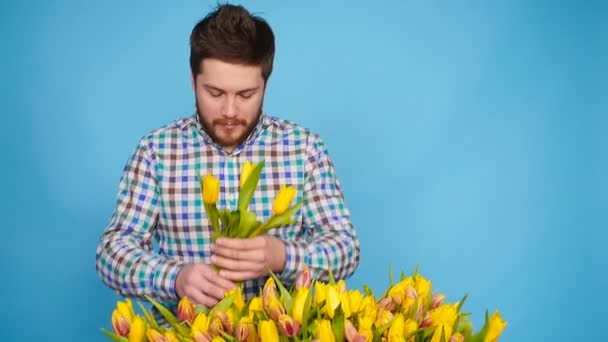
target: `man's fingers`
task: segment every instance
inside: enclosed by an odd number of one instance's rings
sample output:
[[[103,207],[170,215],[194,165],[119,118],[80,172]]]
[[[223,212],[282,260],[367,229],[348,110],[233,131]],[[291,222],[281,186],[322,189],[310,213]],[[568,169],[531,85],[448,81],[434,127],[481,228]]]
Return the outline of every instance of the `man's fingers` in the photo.
[[[266,244],[265,236],[260,236],[253,238],[227,238],[223,237],[216,240],[216,241],[212,247],[221,247],[229,249],[248,250],[263,248]]]
[[[216,255],[212,257],[212,262],[216,265],[222,269],[225,269],[233,271],[252,271],[257,272],[263,270],[264,264],[256,261],[241,260],[237,260],[226,258]],[[219,275],[222,275],[221,271]]]
[[[229,279],[233,281],[243,281],[251,279],[254,279],[266,274],[266,272],[241,271],[234,271],[223,269],[220,271],[220,275],[225,278]]]
[[[209,267],[208,267],[204,273],[205,281],[208,285],[209,291],[213,292],[217,299],[222,299],[225,292],[232,289],[236,288],[235,284],[229,280],[225,278],[220,276],[216,271]]]

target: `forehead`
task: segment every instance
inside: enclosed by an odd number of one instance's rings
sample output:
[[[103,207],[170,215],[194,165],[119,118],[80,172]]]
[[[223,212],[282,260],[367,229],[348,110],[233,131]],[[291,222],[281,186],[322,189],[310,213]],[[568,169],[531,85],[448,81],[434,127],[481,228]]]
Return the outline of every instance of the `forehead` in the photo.
[[[229,63],[216,59],[203,59],[202,64],[201,73],[197,75],[197,80],[201,81],[205,84],[228,91],[235,91],[262,86],[264,83],[262,76],[261,66],[246,65]]]

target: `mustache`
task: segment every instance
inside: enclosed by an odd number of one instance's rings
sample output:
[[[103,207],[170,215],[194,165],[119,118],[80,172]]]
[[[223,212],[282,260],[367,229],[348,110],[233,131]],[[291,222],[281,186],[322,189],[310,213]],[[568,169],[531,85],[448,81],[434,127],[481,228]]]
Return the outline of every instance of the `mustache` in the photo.
[[[212,125],[214,126],[219,125],[237,125],[246,126],[246,121],[238,119],[217,118],[212,121]]]

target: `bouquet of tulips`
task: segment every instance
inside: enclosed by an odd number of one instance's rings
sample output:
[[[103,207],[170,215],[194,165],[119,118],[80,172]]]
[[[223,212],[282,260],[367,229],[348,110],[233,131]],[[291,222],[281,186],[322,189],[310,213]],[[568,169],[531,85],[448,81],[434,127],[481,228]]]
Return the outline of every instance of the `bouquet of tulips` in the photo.
[[[259,221],[255,214],[248,210],[254,192],[257,186],[264,164],[264,160],[256,165],[246,161],[241,172],[240,181],[241,191],[240,189],[237,209],[232,211],[228,209],[219,210],[216,205],[219,193],[220,183],[219,179],[208,173],[203,178],[199,173],[199,180],[201,185],[203,201],[205,212],[213,228],[213,241],[222,236],[232,238],[246,238],[258,236],[273,228],[294,223],[292,218],[302,204],[301,200],[293,206],[289,206],[296,194],[296,189],[290,186],[282,186],[273,204],[273,215],[264,222]]]
[[[212,309],[194,305],[185,297],[180,299],[176,316],[156,301],[149,299],[169,323],[168,327],[160,326],[141,303],[142,315],[135,313],[131,300],[119,302],[111,317],[114,333],[104,330],[107,336],[115,341],[188,342],[259,342],[309,341],[332,342],[405,342],[451,342],[474,341],[484,342],[497,341],[506,325],[497,310],[491,317],[486,313],[485,326],[475,334],[468,313],[463,313],[461,309],[466,298],[454,303],[444,303],[445,296],[432,293],[431,282],[416,272],[410,276],[401,275],[400,281],[396,283],[391,279],[389,288],[378,298],[367,286],[363,291],[347,289],[344,280],[335,282],[330,275],[329,282],[313,281],[309,269],[305,268],[298,277],[294,286],[288,289],[272,274],[259,295],[245,301],[240,288],[231,291]]]

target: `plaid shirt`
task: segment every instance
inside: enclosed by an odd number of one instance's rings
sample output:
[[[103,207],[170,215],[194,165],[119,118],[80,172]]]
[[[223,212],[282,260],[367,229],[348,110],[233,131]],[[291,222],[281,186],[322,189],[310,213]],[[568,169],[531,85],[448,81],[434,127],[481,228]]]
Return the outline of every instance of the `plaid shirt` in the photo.
[[[211,173],[220,179],[221,185],[217,208],[237,209],[240,171],[245,160],[257,163],[265,159],[265,165],[249,209],[263,220],[271,215],[273,201],[283,184],[297,188],[297,200],[303,200],[303,205],[296,215],[296,224],[273,229],[269,233],[283,241],[286,249],[286,265],[279,277],[290,285],[304,265],[310,266],[313,277],[326,279],[329,271],[338,279],[349,277],[359,264],[359,244],[332,162],[322,141],[319,136],[288,121],[262,115],[254,130],[247,140],[231,152],[227,152],[207,135],[195,114],[152,132],[141,139],[134,153],[128,160],[120,182],[116,208],[97,248],[97,272],[104,282],[123,296],[142,298],[145,294],[170,305],[178,300],[174,287],[177,274],[186,263],[210,263],[211,226],[205,214],[197,174]],[[243,293],[248,298],[258,293],[266,278],[244,282]],[[152,244],[154,236],[159,246],[155,252]]]

